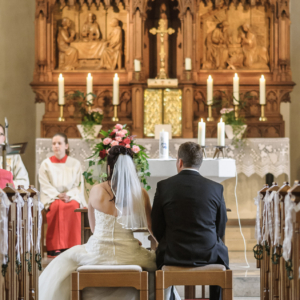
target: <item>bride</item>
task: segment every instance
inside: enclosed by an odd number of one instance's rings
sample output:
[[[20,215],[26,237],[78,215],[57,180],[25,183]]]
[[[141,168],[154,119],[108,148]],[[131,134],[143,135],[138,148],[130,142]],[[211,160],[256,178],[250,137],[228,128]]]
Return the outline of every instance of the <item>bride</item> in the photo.
[[[108,180],[93,187],[90,193],[88,208],[89,223],[93,234],[85,245],[75,246],[57,256],[43,271],[39,279],[39,300],[68,300],[70,296],[70,276],[80,265],[139,265],[145,270],[150,272],[156,270],[155,255],[154,251],[149,251],[142,247],[137,239],[133,235],[133,230],[147,227],[151,234],[151,206],[148,194],[141,186],[133,162],[133,152],[129,149],[122,146],[115,146],[110,149],[107,160],[107,168]],[[110,299],[139,300],[139,292],[133,288],[85,288],[82,295],[84,300]],[[166,293],[166,300],[170,297],[170,287]],[[176,299],[181,298],[175,291]],[[154,295],[154,290],[150,291]]]

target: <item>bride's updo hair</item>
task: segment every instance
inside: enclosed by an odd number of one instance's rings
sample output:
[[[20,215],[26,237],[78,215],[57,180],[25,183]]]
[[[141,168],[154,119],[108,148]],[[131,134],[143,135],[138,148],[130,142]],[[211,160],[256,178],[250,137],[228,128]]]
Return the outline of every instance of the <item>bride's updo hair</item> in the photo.
[[[108,174],[107,180],[110,181],[112,177],[113,173],[114,167],[120,154],[127,155],[131,157],[133,160],[134,153],[130,148],[126,148],[125,146],[116,145],[118,146],[113,146],[110,150],[107,157],[107,176]],[[110,168],[110,173],[108,170],[108,165]]]

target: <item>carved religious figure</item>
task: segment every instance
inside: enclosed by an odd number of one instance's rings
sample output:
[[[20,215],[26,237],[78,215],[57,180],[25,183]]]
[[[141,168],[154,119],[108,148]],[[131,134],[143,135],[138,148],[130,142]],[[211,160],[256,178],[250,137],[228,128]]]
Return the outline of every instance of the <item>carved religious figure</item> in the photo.
[[[120,26],[119,25],[119,20],[115,18],[113,18],[110,23],[112,30],[109,35],[107,40],[104,45],[104,47],[101,47],[100,52],[99,51],[98,55],[100,58],[100,68],[104,68],[108,69],[113,70],[118,66],[119,70],[123,66],[121,65],[122,57],[122,30]]]
[[[206,61],[203,67],[210,69],[224,69],[227,67],[228,53],[228,49],[229,39],[227,31],[229,25],[227,21],[222,22],[218,23],[215,29],[207,35],[206,46],[207,49],[206,54]]]
[[[101,39],[100,38],[100,29],[99,25],[96,21],[96,15],[92,13],[89,13],[87,19],[82,28],[81,35],[82,39],[87,42],[89,41],[93,41]]]
[[[263,67],[267,64],[269,59],[267,49],[264,47],[258,46],[256,36],[252,31],[249,24],[247,23],[242,26],[243,33],[242,31],[241,36],[241,44],[243,49],[244,57],[244,67],[249,68],[253,67],[255,63],[257,67]]]
[[[57,41],[59,53],[59,69],[70,70],[72,70],[76,68],[78,60],[78,53],[77,49],[71,46],[69,44],[75,40],[75,31],[70,28],[71,26],[71,21],[67,18],[66,17],[62,19],[62,25],[59,29],[58,32]]]

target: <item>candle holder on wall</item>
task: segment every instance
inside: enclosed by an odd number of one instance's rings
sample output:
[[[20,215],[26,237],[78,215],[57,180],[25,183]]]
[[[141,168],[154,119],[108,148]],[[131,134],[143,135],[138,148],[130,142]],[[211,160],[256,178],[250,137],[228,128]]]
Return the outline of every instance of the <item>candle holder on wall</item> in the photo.
[[[60,109],[60,115],[58,119],[59,122],[64,122],[65,120],[64,116],[63,118],[63,113],[64,105],[59,105]]]
[[[205,151],[206,146],[202,146],[200,145],[202,153],[205,158],[207,158],[206,151],[206,149]]]
[[[226,156],[226,152],[225,150],[229,147],[225,146],[216,146],[215,148],[215,152],[213,158],[213,159],[218,158],[219,158],[220,154],[222,154],[222,156],[223,160]]]
[[[267,118],[265,116],[265,105],[261,105],[261,118],[260,116],[259,121],[263,122],[267,121]]]
[[[212,116],[212,105],[208,105],[208,115],[207,120],[208,122],[213,121],[214,121],[214,118]]]
[[[114,115],[112,119],[112,121],[117,122],[119,121],[119,119],[117,115],[117,105],[114,105]]]

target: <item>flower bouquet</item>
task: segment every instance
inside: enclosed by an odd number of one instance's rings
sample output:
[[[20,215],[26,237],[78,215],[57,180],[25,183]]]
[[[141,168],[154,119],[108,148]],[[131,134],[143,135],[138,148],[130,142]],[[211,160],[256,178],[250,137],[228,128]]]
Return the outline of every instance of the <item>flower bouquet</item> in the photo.
[[[146,190],[151,189],[147,182],[147,177],[151,176],[150,175],[149,168],[148,160],[147,162],[148,155],[144,152],[145,148],[141,145],[137,145],[134,141],[134,138],[126,128],[126,125],[116,124],[113,129],[108,130],[107,132],[102,130],[100,133],[104,137],[102,141],[94,146],[93,153],[90,158],[88,170],[83,173],[86,182],[91,186],[97,183],[104,182],[107,178],[106,168],[107,156],[111,147],[118,145],[124,146],[127,148],[131,148],[134,153],[133,160],[135,164],[137,172],[141,182]],[[96,169],[91,167],[96,165],[99,171],[100,169],[99,175],[95,176],[94,173],[94,169]]]

